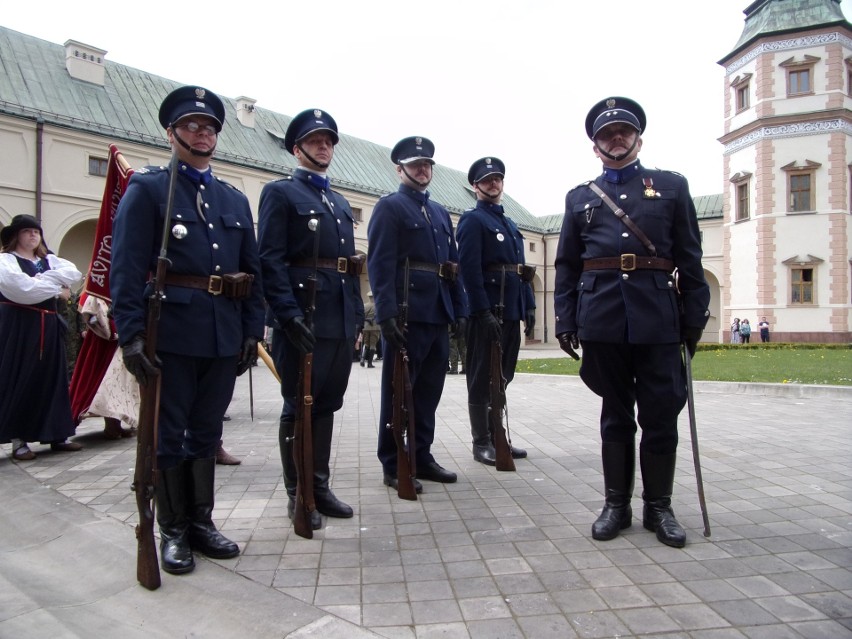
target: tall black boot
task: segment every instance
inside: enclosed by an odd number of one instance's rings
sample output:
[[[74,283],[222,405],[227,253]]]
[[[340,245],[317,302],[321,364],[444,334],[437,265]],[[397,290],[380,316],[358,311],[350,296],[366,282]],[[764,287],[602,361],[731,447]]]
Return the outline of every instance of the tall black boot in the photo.
[[[171,574],[183,574],[194,570],[195,564],[188,537],[188,521],[186,517],[186,503],[184,487],[184,469],[182,464],[159,471],[156,487],[156,514],[161,536],[160,549],[162,569]]]
[[[635,467],[635,448],[633,444],[628,444],[609,442],[603,442],[602,447],[602,463],[605,485],[605,505],[600,515],[592,526],[592,537],[597,540],[611,540],[617,536],[621,530],[630,527],[632,523],[632,508],[630,504],[633,490]]]
[[[367,347],[365,356],[367,363],[367,367],[370,368],[374,368],[373,361],[373,349]]]
[[[238,545],[221,534],[216,528],[212,520],[214,505],[214,478],[216,461],[215,457],[201,459],[185,460],[184,466],[187,500],[187,518],[189,522],[188,540],[192,549],[212,558],[227,559],[238,556],[240,552]]]
[[[671,506],[671,497],[673,488],[676,460],[676,453],[660,455],[644,451],[640,449],[640,464],[644,487],[643,494],[644,505],[643,514],[643,524],[646,529],[655,532],[659,541],[672,547],[681,548],[685,546],[686,538],[685,531],[676,519]]]
[[[486,465],[496,466],[496,452],[493,444],[489,426],[488,416],[489,406],[486,404],[468,404],[471,427],[473,459]]]
[[[314,497],[317,510],[326,516],[340,518],[349,518],[353,516],[353,509],[336,497],[329,487],[330,473],[329,463],[333,430],[333,414],[325,414],[314,418],[312,426],[313,430],[314,464]]]
[[[286,419],[282,417],[279,423],[279,448],[281,457],[285,487],[288,495],[288,504],[287,511],[289,519],[293,521],[295,517],[295,503],[297,484],[297,474],[293,456],[293,441],[295,426],[293,419]],[[321,528],[322,522],[320,513],[315,509],[311,514],[311,529],[316,530]]]

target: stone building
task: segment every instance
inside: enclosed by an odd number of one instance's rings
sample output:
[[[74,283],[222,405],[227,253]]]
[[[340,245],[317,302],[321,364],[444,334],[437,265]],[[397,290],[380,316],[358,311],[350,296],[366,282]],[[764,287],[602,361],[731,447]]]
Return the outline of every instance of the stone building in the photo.
[[[695,197],[705,254],[703,263],[711,289],[711,318],[703,339],[724,342],[731,317],[769,318],[776,341],[852,341],[850,254],[850,101],[852,93],[852,38],[838,0],[758,0],[746,8],[743,35],[720,63],[725,69],[725,134],[720,140],[725,167],[721,194]],[[115,142],[132,167],[168,163],[169,149],[156,115],[160,102],[178,83],[107,59],[104,50],[72,40],[60,46],[0,26],[0,224],[7,224],[16,213],[31,213],[41,220],[51,249],[87,269],[103,190],[108,145]],[[255,212],[263,184],[292,172],[296,162],[283,148],[283,137],[291,118],[265,108],[249,97],[223,97],[228,122],[220,137],[214,164],[217,174],[246,193]],[[398,184],[386,147],[347,135],[343,131],[329,175],[333,186],[347,197],[359,219],[355,248],[367,255],[366,227],[375,203],[382,194],[395,191]],[[553,263],[563,214],[536,217],[507,194],[504,207],[525,235],[527,261],[537,267],[534,285],[538,316],[533,341],[553,341]],[[476,201],[464,172],[436,164],[431,192],[456,218]]]

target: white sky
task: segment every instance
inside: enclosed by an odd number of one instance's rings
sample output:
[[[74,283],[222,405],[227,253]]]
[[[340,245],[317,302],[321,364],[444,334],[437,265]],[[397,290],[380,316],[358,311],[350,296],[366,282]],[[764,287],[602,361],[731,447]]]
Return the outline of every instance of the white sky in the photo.
[[[721,147],[724,71],[716,62],[731,52],[744,27],[744,9],[754,0],[609,0],[605,2],[557,0],[433,0],[425,4],[400,0],[322,0],[313,3],[218,0],[202,3],[150,0],[138,3],[45,1],[5,3],[0,17],[3,26],[62,45],[69,38],[106,50],[108,59],[187,84],[198,84],[228,97],[249,96],[260,106],[292,116],[305,108],[322,108],[334,116],[342,132],[390,147],[408,134],[432,138],[439,163],[464,171],[480,156],[497,156],[507,164],[506,192],[536,215],[562,213],[565,191],[601,171],[584,131],[584,117],[594,103],[612,94],[629,96],[643,105],[649,119],[641,157],[645,165],[679,171],[689,179],[693,196],[723,191]],[[852,0],[841,1],[846,17],[852,16]]]

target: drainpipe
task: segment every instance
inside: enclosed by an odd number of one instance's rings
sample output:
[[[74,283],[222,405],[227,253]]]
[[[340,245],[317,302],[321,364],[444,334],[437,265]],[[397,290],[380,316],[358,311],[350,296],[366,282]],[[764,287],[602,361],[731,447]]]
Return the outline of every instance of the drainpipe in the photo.
[[[547,293],[547,271],[548,267],[547,254],[547,246],[546,235],[542,235],[544,249],[543,256],[544,275],[543,280],[543,298],[542,302],[543,308],[543,342],[548,344],[548,328],[546,307]]]
[[[42,218],[42,206],[43,192],[42,187],[43,165],[43,148],[44,120],[39,116],[36,121],[37,123],[36,132],[37,136],[36,141],[36,167],[35,202],[35,217],[41,224]]]

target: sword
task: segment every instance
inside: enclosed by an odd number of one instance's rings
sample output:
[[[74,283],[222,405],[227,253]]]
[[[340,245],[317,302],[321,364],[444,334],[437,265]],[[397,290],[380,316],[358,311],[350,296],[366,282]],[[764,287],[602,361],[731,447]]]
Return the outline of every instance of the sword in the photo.
[[[691,357],[685,343],[682,346],[682,352],[685,365],[686,376],[688,413],[689,418],[692,448],[700,509],[703,519],[704,529],[703,533],[705,537],[710,537],[711,533],[705,498],[702,474],[700,463],[694,402],[693,385],[693,378],[691,362]]]

